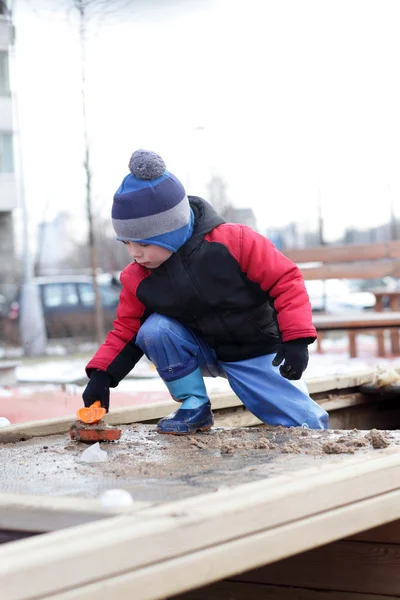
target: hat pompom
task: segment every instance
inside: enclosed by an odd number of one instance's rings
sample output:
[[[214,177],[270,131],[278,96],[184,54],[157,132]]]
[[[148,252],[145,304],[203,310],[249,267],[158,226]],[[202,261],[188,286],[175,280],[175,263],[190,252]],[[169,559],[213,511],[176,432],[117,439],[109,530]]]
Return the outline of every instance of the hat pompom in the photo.
[[[147,180],[153,180],[158,178],[164,174],[166,170],[166,165],[163,159],[155,152],[147,150],[139,149],[132,154],[129,163],[129,169],[132,174],[133,175],[140,179]]]

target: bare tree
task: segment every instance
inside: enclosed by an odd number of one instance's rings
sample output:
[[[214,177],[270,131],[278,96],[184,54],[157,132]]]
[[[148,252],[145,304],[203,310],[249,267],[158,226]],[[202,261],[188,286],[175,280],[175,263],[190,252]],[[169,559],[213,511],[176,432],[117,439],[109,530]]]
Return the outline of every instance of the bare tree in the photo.
[[[90,258],[90,263],[94,293],[95,302],[96,341],[101,344],[105,335],[104,318],[99,287],[97,277],[97,268],[98,264],[96,243],[93,222],[92,176],[91,151],[88,128],[87,111],[87,64],[88,20],[90,17],[90,12],[93,7],[99,8],[105,4],[102,0],[71,0],[79,18],[80,63],[81,71],[81,100],[83,123],[84,153],[85,189],[86,210],[88,227],[88,242]]]
[[[109,219],[103,219],[95,216],[93,219],[94,228],[96,232],[96,238],[98,250],[97,255],[97,267],[103,271],[107,272],[116,273],[123,270],[129,263],[130,259],[125,246],[115,240],[115,233]],[[65,272],[72,271],[76,273],[83,272],[87,272],[91,266],[89,249],[86,242],[79,244],[74,244],[73,248],[69,253],[65,255],[63,260],[59,265]]]

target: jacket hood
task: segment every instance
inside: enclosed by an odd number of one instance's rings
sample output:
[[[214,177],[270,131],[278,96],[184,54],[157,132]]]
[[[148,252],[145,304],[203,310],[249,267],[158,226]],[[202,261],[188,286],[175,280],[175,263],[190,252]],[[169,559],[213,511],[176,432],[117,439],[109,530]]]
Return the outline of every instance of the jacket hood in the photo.
[[[188,196],[189,202],[194,214],[194,223],[192,236],[187,241],[182,248],[185,250],[185,253],[189,252],[197,246],[206,234],[218,226],[225,223],[225,221],[208,202],[201,198],[196,196]]]

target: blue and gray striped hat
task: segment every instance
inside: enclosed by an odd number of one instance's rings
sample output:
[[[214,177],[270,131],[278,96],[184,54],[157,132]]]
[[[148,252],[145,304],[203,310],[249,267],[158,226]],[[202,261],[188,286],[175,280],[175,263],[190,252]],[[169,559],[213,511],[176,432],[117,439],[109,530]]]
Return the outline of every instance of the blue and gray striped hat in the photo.
[[[154,244],[176,252],[192,234],[193,224],[193,216],[185,190],[181,183],[173,174],[166,170],[166,166],[162,158],[154,152],[140,149],[134,152],[129,162],[130,173],[124,179],[114,197],[112,211],[112,222],[118,240]]]

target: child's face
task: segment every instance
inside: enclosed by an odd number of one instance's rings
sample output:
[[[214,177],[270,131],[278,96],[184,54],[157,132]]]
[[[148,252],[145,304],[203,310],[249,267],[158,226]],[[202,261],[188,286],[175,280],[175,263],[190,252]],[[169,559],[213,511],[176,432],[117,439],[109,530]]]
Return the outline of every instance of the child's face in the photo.
[[[171,256],[173,252],[165,248],[152,244],[143,244],[135,242],[125,242],[129,254],[132,259],[139,264],[147,268],[152,269],[159,267],[162,264]]]

